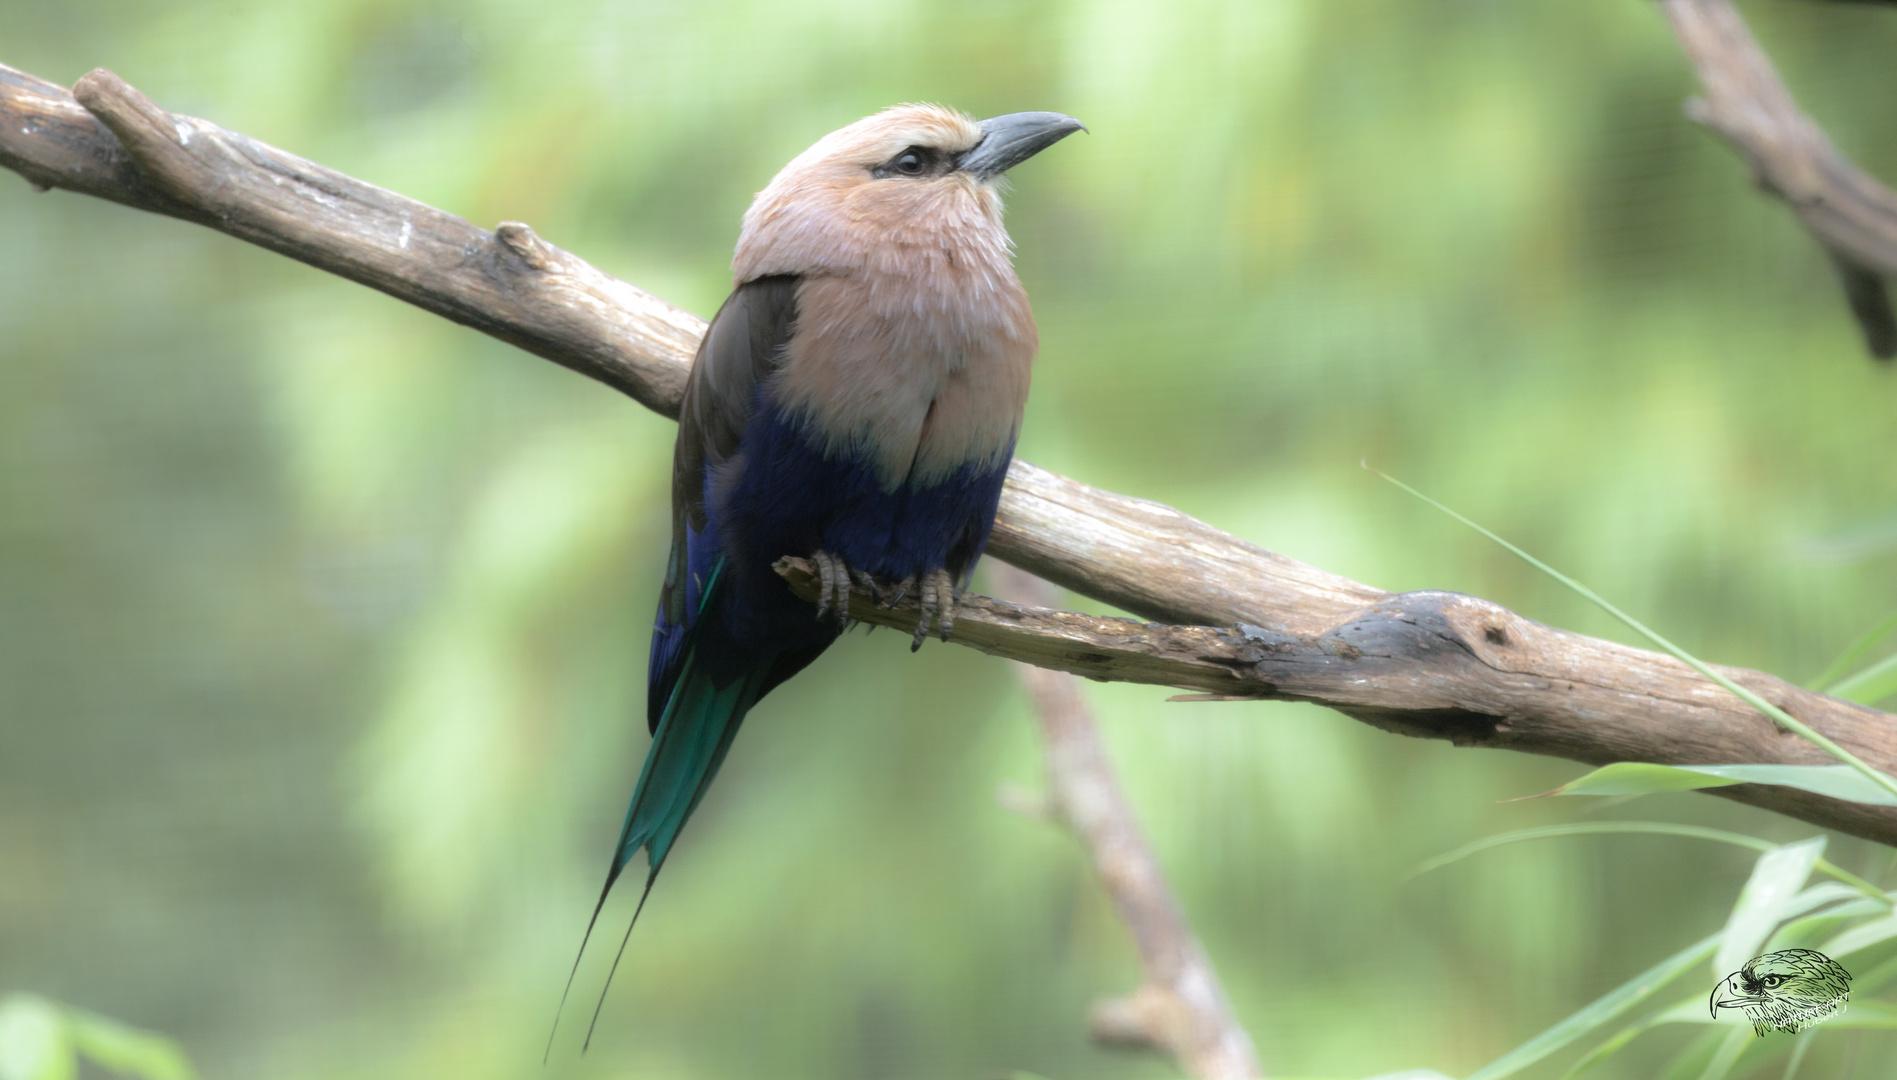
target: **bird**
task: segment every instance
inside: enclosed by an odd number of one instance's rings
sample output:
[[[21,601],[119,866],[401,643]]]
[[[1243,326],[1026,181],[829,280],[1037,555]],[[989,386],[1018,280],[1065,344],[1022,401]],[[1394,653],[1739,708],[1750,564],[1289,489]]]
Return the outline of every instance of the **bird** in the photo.
[[[1006,172],[1085,126],[1056,112],[1018,112],[980,120],[936,104],[908,104],[883,110],[825,135],[779,171],[745,212],[731,267],[734,287],[701,340],[684,394],[673,461],[671,543],[650,647],[647,716],[651,739],[580,954],[616,881],[642,848],[648,864],[644,889],[606,980],[608,988],[659,871],[723,761],[747,713],[770,691],[809,665],[846,630],[851,586],[868,589],[887,607],[914,593],[921,611],[910,648],[917,649],[931,630],[949,640],[955,602],[987,542],[1024,414],[1037,332],[1002,220],[1001,183]],[[821,593],[814,606],[793,596],[772,565],[785,555],[808,558],[817,568]]]
[[[1835,960],[1816,950],[1798,948],[1775,951],[1754,958],[1714,988],[1709,1003],[1714,1020],[1721,1008],[1740,1009],[1754,1027],[1755,1035],[1762,1036],[1771,1031],[1792,1034],[1821,1022],[1842,1011],[1849,1000],[1851,975]]]

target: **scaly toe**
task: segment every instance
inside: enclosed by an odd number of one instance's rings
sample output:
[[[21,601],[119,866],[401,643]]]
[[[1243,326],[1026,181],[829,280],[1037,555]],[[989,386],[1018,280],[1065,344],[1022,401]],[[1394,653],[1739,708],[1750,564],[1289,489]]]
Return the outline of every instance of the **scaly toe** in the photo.
[[[936,579],[933,573],[925,573],[919,582],[918,611],[917,622],[913,633],[912,652],[918,651],[928,635],[930,627],[937,613]]]
[[[945,569],[939,568],[925,572],[920,579],[919,611],[911,651],[917,650],[933,628],[942,641],[948,641],[953,627],[956,598],[953,578]]]
[[[830,555],[822,550],[812,554],[811,560],[817,569],[819,589],[816,604],[816,616],[820,621],[830,613],[831,586],[833,574]]]
[[[936,620],[937,632],[940,640],[946,643],[950,638],[955,616],[955,608],[959,598],[952,578],[946,569],[939,569],[931,572],[931,576],[936,579],[937,611]]]
[[[821,549],[811,557],[819,572],[820,584],[816,613],[819,620],[829,617],[841,625],[849,624],[848,609],[852,571],[841,558]]]

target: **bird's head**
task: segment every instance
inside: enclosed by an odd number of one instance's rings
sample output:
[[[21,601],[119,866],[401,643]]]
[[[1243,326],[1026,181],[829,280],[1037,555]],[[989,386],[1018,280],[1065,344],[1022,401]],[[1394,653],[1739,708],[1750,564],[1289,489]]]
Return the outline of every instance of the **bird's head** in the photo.
[[[1848,999],[1850,974],[1834,960],[1819,951],[1805,949],[1784,949],[1756,957],[1720,983],[1712,993],[1711,1008],[1715,1018],[1721,1008],[1741,1009],[1761,1029],[1791,1030],[1793,1024],[1808,1023],[1831,1014],[1825,1010]]]
[[[1007,170],[1084,126],[1069,116],[1048,112],[1014,113],[979,121],[945,107],[923,104],[892,107],[826,135],[786,165],[757,197],[746,214],[733,269],[739,282],[770,274],[846,273],[888,256],[911,257],[919,253],[953,258],[958,246],[1007,246],[997,186]]]

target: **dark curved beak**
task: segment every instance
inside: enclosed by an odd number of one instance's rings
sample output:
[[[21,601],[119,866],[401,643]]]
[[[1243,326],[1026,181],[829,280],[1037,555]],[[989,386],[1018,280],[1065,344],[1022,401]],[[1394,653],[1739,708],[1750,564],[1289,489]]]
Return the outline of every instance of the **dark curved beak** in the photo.
[[[978,122],[985,138],[973,148],[962,155],[957,168],[971,172],[980,180],[988,180],[1005,172],[1076,131],[1086,131],[1084,125],[1072,117],[1052,112],[1021,112],[994,117]]]

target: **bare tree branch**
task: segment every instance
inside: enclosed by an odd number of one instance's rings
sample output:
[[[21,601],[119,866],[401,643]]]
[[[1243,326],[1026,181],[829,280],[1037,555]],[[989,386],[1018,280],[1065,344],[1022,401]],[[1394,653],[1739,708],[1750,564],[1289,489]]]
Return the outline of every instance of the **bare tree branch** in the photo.
[[[1018,461],[1012,467],[989,550],[997,557],[1063,586],[1143,616],[1194,626],[1158,626],[1045,611],[1022,623],[1021,608],[995,607],[992,632],[1011,631],[1009,656],[1094,677],[1161,683],[1226,694],[1316,701],[1391,731],[1601,763],[1627,759],[1679,764],[1821,761],[1816,751],[1665,656],[1540,626],[1487,601],[1443,593],[1389,594],[1258,548],[1165,506],[1099,490]],[[493,232],[196,119],[167,114],[109,72],[94,72],[79,83],[79,101],[49,83],[0,66],[0,163],[42,187],[62,187],[207,225],[375,288],[510,342],[612,386],[672,417],[703,322],[605,274],[514,224]],[[1803,691],[1761,673],[1733,670],[1731,675],[1884,771],[1897,771],[1897,726],[1890,715]],[[1787,789],[1747,785],[1718,789],[1717,794],[1888,843],[1897,841],[1897,810],[1829,800]],[[965,616],[956,640],[1000,652],[979,618]]]
[[[1084,844],[1096,872],[1133,937],[1145,975],[1143,985],[1130,995],[1096,1003],[1091,1025],[1095,1040],[1111,1045],[1158,1048],[1172,1054],[1188,1077],[1240,1080],[1262,1076],[1251,1039],[1237,1021],[1209,959],[1168,886],[1102,744],[1095,720],[1074,675],[1022,663],[1017,671],[1035,706],[1052,809]],[[1023,571],[1002,567],[990,573],[1000,590],[1051,608],[1055,590]]]
[[[1502,748],[1589,762],[1832,764],[1831,759],[1669,656],[1547,627],[1485,600],[1451,592],[1382,593],[1373,603],[1335,615],[1322,630],[1290,633],[1243,623],[1234,628],[1170,625],[1021,606],[966,593],[956,607],[952,640],[983,652],[1098,680],[1156,684],[1197,691],[1202,699],[1307,700],[1399,734],[1447,739],[1458,745]],[[1897,752],[1897,728],[1888,714],[1799,688],[1757,671],[1720,667],[1721,672],[1888,770]],[[1829,800],[1787,788],[1743,784],[1717,792],[1884,843],[1897,843],[1891,808]],[[859,621],[912,632],[917,615],[913,598],[884,609],[872,594],[852,594],[848,615]],[[816,570],[804,559],[783,559],[777,567],[795,593],[809,600],[817,596]]]
[[[362,284],[525,349],[613,387],[663,415],[675,417],[692,356],[705,322],[605,273],[541,240],[525,225],[508,223],[491,233],[454,216],[197,119],[165,112],[109,71],[97,70],[80,80],[74,93],[0,65],[0,165],[19,172],[39,188],[64,188],[202,224]]]
[[[1730,0],[1660,0],[1660,5],[1704,86],[1706,97],[1688,102],[1689,116],[1718,133],[1750,163],[1757,185],[1785,200],[1804,227],[1830,253],[1840,273],[1848,301],[1873,355],[1887,360],[1897,355],[1897,325],[1885,281],[1897,275],[1897,195],[1840,154],[1817,124],[1801,110]]]

